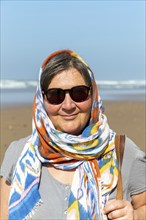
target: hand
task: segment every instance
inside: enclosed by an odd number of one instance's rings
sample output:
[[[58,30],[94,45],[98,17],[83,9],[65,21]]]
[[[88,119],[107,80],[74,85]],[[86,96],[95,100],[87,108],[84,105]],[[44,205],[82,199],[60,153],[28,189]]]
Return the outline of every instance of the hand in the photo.
[[[109,219],[116,220],[133,220],[134,218],[134,210],[132,205],[129,201],[125,200],[118,200],[112,199],[114,200],[109,200],[106,204],[104,209],[104,213],[108,216]]]

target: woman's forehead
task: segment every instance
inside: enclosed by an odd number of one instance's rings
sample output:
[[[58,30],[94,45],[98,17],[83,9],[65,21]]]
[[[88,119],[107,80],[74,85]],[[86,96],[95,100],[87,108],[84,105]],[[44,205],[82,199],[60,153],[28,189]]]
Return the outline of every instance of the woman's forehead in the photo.
[[[70,68],[70,69],[59,72],[58,74],[53,77],[48,87],[50,88],[55,86],[56,87],[69,87],[69,88],[73,86],[80,85],[86,85],[86,83],[83,77],[80,72],[76,69],[74,68]]]

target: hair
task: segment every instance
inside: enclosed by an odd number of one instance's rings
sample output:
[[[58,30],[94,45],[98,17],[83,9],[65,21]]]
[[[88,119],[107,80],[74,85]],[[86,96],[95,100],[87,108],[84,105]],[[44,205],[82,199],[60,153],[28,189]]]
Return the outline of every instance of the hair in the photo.
[[[45,66],[42,72],[41,77],[41,87],[42,91],[46,92],[48,88],[49,85],[54,77],[62,71],[67,70],[71,68],[74,68],[78,70],[84,79],[86,84],[90,87],[91,85],[91,81],[89,73],[88,68],[82,61],[77,58],[66,52],[62,52],[64,53],[60,53],[52,57]]]

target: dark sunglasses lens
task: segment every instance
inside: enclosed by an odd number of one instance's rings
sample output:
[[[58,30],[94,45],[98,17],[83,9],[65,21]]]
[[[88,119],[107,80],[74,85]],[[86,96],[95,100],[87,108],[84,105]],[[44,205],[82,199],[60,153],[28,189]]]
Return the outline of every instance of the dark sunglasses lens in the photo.
[[[48,102],[51,104],[55,104],[53,105],[57,104],[55,105],[62,103],[65,97],[65,94],[63,90],[59,89],[52,89],[48,90],[46,94]]]
[[[70,94],[72,99],[76,102],[82,102],[86,100],[87,100],[89,92],[89,88],[84,86],[77,86],[79,87],[75,87],[71,89],[71,93]]]

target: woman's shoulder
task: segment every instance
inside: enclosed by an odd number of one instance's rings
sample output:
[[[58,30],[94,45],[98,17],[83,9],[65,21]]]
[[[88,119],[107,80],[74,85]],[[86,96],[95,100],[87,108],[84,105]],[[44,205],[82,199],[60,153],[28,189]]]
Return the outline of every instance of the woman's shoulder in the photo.
[[[29,136],[22,138],[18,140],[13,141],[9,146],[7,149],[5,154],[9,154],[13,155],[15,152],[16,158],[18,156],[19,157],[26,143],[30,138],[32,136]]]
[[[31,137],[32,136],[26,136],[28,137],[22,138],[20,139],[12,142],[7,149],[4,156],[3,161],[1,166],[0,175],[5,177],[8,182],[11,183],[13,172],[19,157],[20,157],[22,151],[26,143]]]
[[[134,166],[135,168],[135,164],[142,164],[146,162],[146,155],[144,151],[142,151],[140,147],[132,140],[128,137],[126,135],[125,141],[125,145],[123,159],[122,166],[126,173],[127,173],[129,169],[129,175],[131,171],[132,168],[132,171]]]
[[[125,145],[124,154],[124,158],[128,158],[129,161],[130,157],[132,161],[133,160],[143,157],[145,157],[145,152],[143,152],[141,148],[132,140],[129,138],[129,137],[125,136]]]

